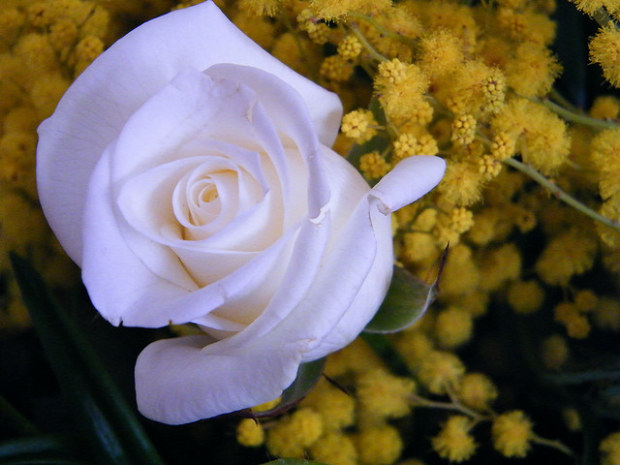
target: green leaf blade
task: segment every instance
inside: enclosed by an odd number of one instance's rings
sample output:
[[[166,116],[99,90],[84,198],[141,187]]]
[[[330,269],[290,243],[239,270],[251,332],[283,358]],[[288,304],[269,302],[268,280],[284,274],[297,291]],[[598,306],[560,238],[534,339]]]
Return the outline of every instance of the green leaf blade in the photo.
[[[79,456],[79,452],[75,446],[75,438],[70,436],[54,434],[39,434],[34,436],[22,437],[0,442],[0,465],[11,460],[21,460],[28,456],[53,455],[71,457],[75,459]]]
[[[41,277],[26,260],[14,254],[10,254],[13,269],[25,303],[28,309],[51,366],[66,397],[73,407],[73,413],[82,434],[88,441],[93,450],[92,456],[101,464],[135,465],[163,465],[163,462],[148,439],[137,419],[91,347],[73,322],[51,295]]]
[[[322,462],[311,461],[303,459],[284,458],[279,459],[262,464],[263,465],[328,465]]]

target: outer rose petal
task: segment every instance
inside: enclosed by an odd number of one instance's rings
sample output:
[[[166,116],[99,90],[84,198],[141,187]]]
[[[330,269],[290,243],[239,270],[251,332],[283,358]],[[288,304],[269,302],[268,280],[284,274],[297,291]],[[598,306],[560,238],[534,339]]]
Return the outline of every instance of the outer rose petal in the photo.
[[[417,200],[436,186],[442,178],[445,170],[445,161],[439,157],[422,155],[406,157],[384,176],[381,180],[372,190],[372,195],[380,201],[379,209],[385,214],[395,211]]]
[[[370,199],[370,214],[377,243],[377,251],[373,265],[354,299],[331,332],[327,334],[315,348],[303,355],[303,362],[320,358],[347,345],[355,339],[373,317],[384,298],[391,279],[394,262],[392,250],[392,227],[389,213],[420,198],[436,186],[441,179],[445,170],[445,161],[440,158],[432,156],[416,156],[405,159],[407,163],[400,163],[373,188],[368,195]],[[387,205],[389,210],[385,212]]]
[[[54,114],[40,125],[37,153],[37,180],[42,206],[53,230],[70,257],[81,266],[82,258],[82,220],[85,193],[90,176],[105,147],[117,136],[127,120],[147,99],[156,93],[178,73],[188,67],[203,70],[217,63],[230,63],[252,66],[274,74],[297,90],[304,98],[320,141],[330,146],[337,134],[341,113],[341,106],[337,97],[293,71],[263,50],[234,26],[211,1],[167,14],[142,25],[117,42],[99,57],[79,76],[60,101]]]
[[[140,354],[136,363],[135,374],[138,407],[142,414],[154,420],[169,424],[182,424],[253,406],[272,400],[295,379],[304,343],[285,344],[282,340],[271,338],[259,339],[247,345],[216,354],[207,352],[204,347],[209,341],[208,337],[193,336],[161,340],[151,344]]]

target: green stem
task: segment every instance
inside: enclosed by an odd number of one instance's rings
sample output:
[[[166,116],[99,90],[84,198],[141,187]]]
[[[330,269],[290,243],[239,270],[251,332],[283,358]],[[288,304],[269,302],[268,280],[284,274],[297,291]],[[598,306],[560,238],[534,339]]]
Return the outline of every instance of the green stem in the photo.
[[[613,24],[613,21],[611,17],[607,11],[604,7],[602,7],[598,9],[592,14],[592,18],[600,25],[598,26],[604,27],[611,23]]]
[[[458,411],[477,421],[487,420],[491,418],[480,414],[458,403],[434,401],[417,395],[418,394],[411,394],[410,399],[413,407],[420,407],[433,408]]]
[[[578,108],[570,102],[561,94],[554,88],[552,88],[549,94],[550,99],[554,100],[558,104],[567,109],[574,112],[578,112]]]
[[[402,35],[392,31],[381,25],[376,20],[371,17],[362,14],[357,12],[349,12],[348,16],[365,21],[371,25],[376,29],[387,37],[396,39],[410,46],[415,46],[415,42]]]
[[[553,440],[547,439],[540,437],[535,434],[533,434],[531,438],[533,442],[537,444],[542,445],[553,448],[571,457],[575,457],[575,453],[569,448],[561,442],[557,440]]]
[[[388,58],[383,55],[376,50],[368,41],[365,37],[357,27],[351,24],[350,28],[353,33],[366,49],[370,54],[371,56],[379,61],[388,61]]]
[[[605,129],[617,128],[619,127],[618,123],[611,121],[607,121],[595,118],[572,111],[547,99],[540,100],[534,100],[541,103],[552,111],[565,119],[565,120],[596,128]]]
[[[33,425],[16,409],[2,396],[0,396],[0,422],[19,435],[30,435],[38,433],[37,428]]]
[[[593,219],[609,227],[620,233],[620,223],[612,220],[601,215],[571,196],[537,171],[531,166],[511,158],[504,160],[505,164],[512,167],[525,174],[553,193],[558,199]]]
[[[293,37],[300,54],[301,59],[306,63],[309,63],[306,52],[303,45],[298,33],[297,29],[294,28],[286,14],[282,15],[282,20],[289,33],[291,33]],[[308,68],[310,71],[311,76],[309,77],[315,82],[319,82],[319,76],[316,67],[309,67]]]

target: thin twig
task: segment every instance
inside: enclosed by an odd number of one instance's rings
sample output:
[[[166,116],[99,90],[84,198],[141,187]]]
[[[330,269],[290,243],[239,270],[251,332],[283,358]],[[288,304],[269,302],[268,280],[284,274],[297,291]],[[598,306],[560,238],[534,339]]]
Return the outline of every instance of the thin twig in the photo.
[[[511,158],[504,160],[505,164],[512,167],[525,174],[553,193],[558,199],[593,219],[603,224],[620,233],[620,223],[612,220],[603,216],[576,199],[567,193],[536,170],[531,166]]]
[[[388,29],[380,24],[373,18],[363,14],[356,12],[349,12],[348,16],[365,21],[371,25],[376,29],[387,37],[396,39],[410,46],[414,47],[416,44],[413,40],[406,37],[402,35]]]
[[[595,128],[606,129],[618,128],[620,126],[617,122],[598,119],[572,111],[547,99],[543,99],[541,100],[533,100],[540,103],[568,121],[581,124]]]
[[[434,401],[420,396],[416,394],[411,394],[410,397],[413,407],[424,407],[458,411],[478,421],[485,420],[489,420],[490,418],[466,407],[459,403]]]
[[[553,440],[547,439],[540,437],[535,434],[532,434],[531,438],[533,442],[537,444],[542,445],[553,448],[571,457],[575,457],[575,453],[568,447],[561,442],[557,440]]]
[[[350,25],[349,27],[353,33],[366,49],[371,56],[379,61],[388,61],[388,58],[380,53],[370,44],[366,38],[356,26]]]

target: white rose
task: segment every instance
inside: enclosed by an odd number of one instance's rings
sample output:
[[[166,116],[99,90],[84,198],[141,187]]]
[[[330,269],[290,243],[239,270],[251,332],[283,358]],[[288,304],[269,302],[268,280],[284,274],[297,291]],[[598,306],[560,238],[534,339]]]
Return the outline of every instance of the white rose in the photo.
[[[390,212],[420,197],[439,182],[445,166],[439,158],[422,156],[406,159],[372,189],[349,163],[330,149],[338,130],[342,110],[337,97],[287,68],[243,35],[210,1],[151,20],[130,33],[99,57],[70,87],[52,116],[39,127],[37,174],[41,202],[49,222],[66,251],[82,269],[83,279],[96,309],[114,325],[154,327],[195,322],[206,335],[160,340],[148,346],[139,356],[135,370],[138,407],[145,416],[165,423],[180,424],[245,408],[274,399],[294,380],[299,364],[319,358],[350,343],[373,316],[385,296],[393,266]]]

